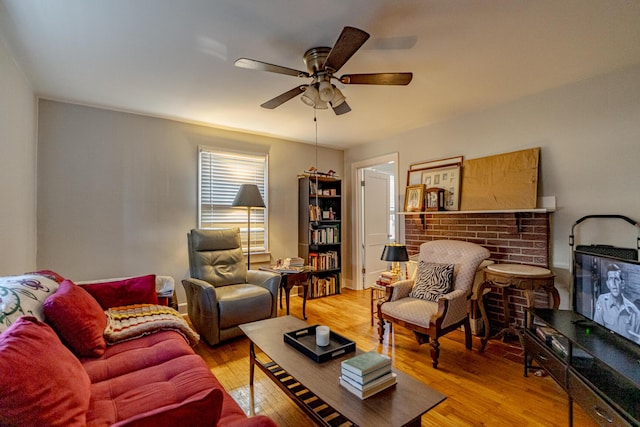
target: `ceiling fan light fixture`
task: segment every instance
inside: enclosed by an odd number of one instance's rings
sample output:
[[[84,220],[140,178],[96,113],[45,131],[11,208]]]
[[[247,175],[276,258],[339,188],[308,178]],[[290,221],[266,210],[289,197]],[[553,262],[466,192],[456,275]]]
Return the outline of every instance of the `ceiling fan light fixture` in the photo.
[[[318,88],[319,96],[321,100],[325,102],[329,102],[333,99],[334,95],[334,87],[329,81],[325,80],[324,80],[319,83]]]
[[[312,85],[307,86],[304,92],[301,97],[302,102],[311,107],[315,107],[320,99],[318,91],[313,83]]]
[[[323,109],[323,110],[328,108],[328,106],[327,102],[323,101],[319,99],[316,103],[314,107],[316,109]]]
[[[334,108],[339,106],[345,102],[346,98],[338,88],[333,85],[333,90],[334,94],[333,97],[330,102],[332,106]]]

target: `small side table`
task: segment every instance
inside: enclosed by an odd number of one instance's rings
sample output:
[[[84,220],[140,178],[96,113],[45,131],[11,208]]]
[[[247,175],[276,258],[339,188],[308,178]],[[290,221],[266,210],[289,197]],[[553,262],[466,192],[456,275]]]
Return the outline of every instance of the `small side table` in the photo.
[[[285,294],[286,308],[286,314],[289,315],[290,305],[290,291],[295,286],[303,286],[303,300],[302,313],[303,319],[307,320],[306,313],[306,304],[309,285],[309,276],[308,272],[290,273],[284,272],[280,272],[281,278],[279,293],[279,297],[280,309],[282,309],[282,291],[284,290]]]
[[[174,290],[171,296],[158,296],[158,301],[159,305],[164,305],[169,307],[172,308],[177,311],[178,309],[178,302],[175,290]]]
[[[386,298],[387,288],[388,287],[375,283],[370,286],[371,292],[371,326],[375,325],[374,324],[374,320],[377,316],[377,302],[381,300]]]
[[[505,329],[498,336],[504,335],[509,329],[509,318],[508,295],[507,288],[513,287],[524,291],[527,302],[527,307],[530,308],[534,305],[535,299],[535,291],[539,289],[545,289],[553,298],[553,309],[559,308],[560,299],[559,294],[555,286],[554,281],[555,275],[548,269],[535,266],[520,264],[493,264],[484,268],[484,272],[485,278],[483,283],[479,286],[477,291],[479,306],[482,315],[484,326],[484,336],[481,340],[481,351],[484,351],[486,344],[490,337],[491,331],[489,319],[484,304],[484,291],[488,288],[499,288],[503,289],[503,304]]]

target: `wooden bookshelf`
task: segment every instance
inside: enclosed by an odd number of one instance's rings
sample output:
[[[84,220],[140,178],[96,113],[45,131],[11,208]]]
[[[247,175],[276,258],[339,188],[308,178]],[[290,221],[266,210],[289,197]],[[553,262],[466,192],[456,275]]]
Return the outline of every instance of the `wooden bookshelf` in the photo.
[[[342,181],[339,179],[320,176],[305,176],[299,177],[298,250],[298,256],[304,259],[306,264],[314,268],[309,275],[310,284],[308,298],[311,299],[340,293],[341,280],[342,231],[341,227],[342,211]]]

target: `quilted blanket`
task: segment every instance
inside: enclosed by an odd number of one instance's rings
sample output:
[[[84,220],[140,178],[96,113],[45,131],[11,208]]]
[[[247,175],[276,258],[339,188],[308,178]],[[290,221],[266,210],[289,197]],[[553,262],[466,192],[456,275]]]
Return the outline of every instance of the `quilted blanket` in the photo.
[[[108,323],[104,333],[105,338],[108,344],[114,344],[121,341],[129,340],[164,330],[171,330],[180,333],[191,346],[195,346],[199,341],[199,335],[190,328],[188,324],[177,311],[169,307],[161,305],[144,304],[131,305],[111,308],[105,311],[108,319]]]

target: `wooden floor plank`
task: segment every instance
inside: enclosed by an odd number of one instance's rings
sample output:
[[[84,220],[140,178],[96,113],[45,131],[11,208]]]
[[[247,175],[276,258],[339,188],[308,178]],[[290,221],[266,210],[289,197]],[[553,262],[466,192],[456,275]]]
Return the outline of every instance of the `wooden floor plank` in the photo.
[[[480,339],[473,337],[473,351],[465,350],[463,332],[455,331],[440,339],[441,349],[438,369],[432,369],[428,343],[419,347],[411,331],[394,326],[392,335],[387,334],[382,345],[378,341],[377,327],[370,324],[370,291],[343,290],[343,294],[308,301],[306,311],[309,324],[326,324],[336,332],[354,340],[359,348],[366,351],[374,350],[392,357],[394,368],[402,370],[446,395],[447,399],[422,417],[422,426],[566,426],[568,419],[566,395],[549,376],[523,376],[522,353],[518,345],[493,341],[489,341],[485,353],[479,353]],[[249,411],[249,341],[243,337],[211,347],[201,343],[195,348],[222,384],[248,415]],[[311,425],[310,419],[270,380],[260,371],[256,369],[255,392],[255,412],[269,416],[281,427]],[[597,426],[578,406],[574,404],[574,426]],[[301,318],[302,298],[291,296],[291,314]]]

